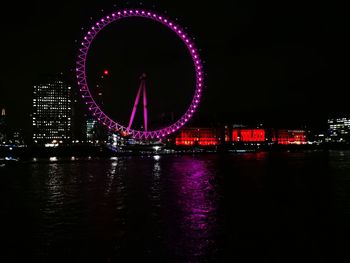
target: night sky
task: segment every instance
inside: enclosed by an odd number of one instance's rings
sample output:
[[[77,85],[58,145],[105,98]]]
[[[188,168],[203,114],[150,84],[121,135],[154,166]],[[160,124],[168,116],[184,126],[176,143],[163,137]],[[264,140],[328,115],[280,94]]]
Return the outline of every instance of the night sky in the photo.
[[[205,64],[206,88],[200,109],[194,121],[204,122],[245,121],[263,122],[279,125],[297,125],[319,122],[332,115],[349,113],[346,90],[349,86],[345,60],[348,44],[345,10],[334,2],[304,3],[307,1],[198,1],[178,0],[174,1],[143,1],[142,7],[155,10],[177,20],[195,40]],[[92,22],[120,7],[140,7],[139,1],[120,2],[116,1],[80,1],[40,1],[12,2],[2,7],[1,23],[2,29],[0,48],[1,52],[0,107],[6,107],[11,126],[25,129],[29,127],[33,84],[47,75],[52,75],[62,72],[74,83],[75,79],[70,77],[74,68],[79,39]],[[182,44],[165,29],[151,23],[134,21],[112,27],[93,45],[94,51],[91,55],[90,74],[97,76],[105,67],[110,71],[111,85],[124,91],[127,86],[132,92],[121,92],[115,101],[116,107],[111,107],[111,97],[116,98],[116,93],[106,97],[106,109],[112,115],[122,119],[129,115],[138,85],[137,77],[144,71],[148,74],[151,105],[150,111],[157,118],[156,113],[172,111],[179,115],[184,110],[193,90],[193,76],[186,51]],[[121,34],[125,43],[119,42]],[[149,29],[149,37],[143,34]],[[123,112],[121,117],[117,112]],[[114,57],[123,59],[110,59]]]

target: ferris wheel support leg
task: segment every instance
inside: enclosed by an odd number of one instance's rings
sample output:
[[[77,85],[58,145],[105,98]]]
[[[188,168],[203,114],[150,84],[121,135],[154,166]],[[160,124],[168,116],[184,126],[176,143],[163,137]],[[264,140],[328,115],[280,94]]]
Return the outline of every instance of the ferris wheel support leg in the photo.
[[[146,86],[144,80],[143,82],[143,101],[144,117],[144,130],[147,131],[148,129],[148,122],[147,107],[147,103],[146,90]]]
[[[137,93],[137,94],[134,104],[131,116],[129,122],[129,124],[127,128],[127,130],[128,132],[133,122],[135,115],[136,111],[140,96],[142,87],[142,84],[141,84]]]

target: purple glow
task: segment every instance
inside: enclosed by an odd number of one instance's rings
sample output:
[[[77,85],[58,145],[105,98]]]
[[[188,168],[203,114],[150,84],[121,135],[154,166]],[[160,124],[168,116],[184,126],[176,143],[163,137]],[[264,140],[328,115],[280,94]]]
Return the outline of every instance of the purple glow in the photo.
[[[199,58],[197,50],[192,42],[181,27],[177,25],[160,15],[155,13],[147,12],[145,10],[128,9],[117,12],[118,16],[114,13],[110,14],[114,19],[109,20],[110,16],[101,19],[102,23],[96,22],[97,28],[92,27],[93,32],[88,31],[86,36],[84,38],[84,42],[80,42],[83,47],[79,49],[76,69],[78,84],[82,97],[89,106],[89,110],[92,111],[93,116],[103,116],[104,120],[108,119],[108,127],[115,127],[116,130],[128,131],[128,133],[136,139],[150,139],[162,137],[175,131],[185,124],[192,116],[198,104],[202,85],[202,75],[203,75],[200,58]],[[144,117],[145,131],[140,131],[131,129],[129,121],[129,128],[124,127],[106,116],[94,100],[87,85],[87,75],[85,66],[90,45],[98,33],[98,32],[111,23],[126,17],[142,17],[157,21],[168,27],[180,37],[186,45],[190,53],[195,66],[196,82],[196,89],[194,95],[194,99],[185,114],[177,121],[173,124],[160,130],[148,131],[147,122],[147,106],[146,91],[143,89],[144,99]]]
[[[143,85],[143,98],[144,114],[144,129],[147,133],[148,127],[147,112],[147,103],[146,90],[146,86],[144,82]]]

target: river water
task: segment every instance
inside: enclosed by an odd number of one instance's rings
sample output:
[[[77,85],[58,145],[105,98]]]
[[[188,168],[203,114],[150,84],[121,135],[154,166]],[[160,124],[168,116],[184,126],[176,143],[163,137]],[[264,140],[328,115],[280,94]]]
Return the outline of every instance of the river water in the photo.
[[[56,158],[22,161],[0,167],[0,262],[253,262],[294,262],[307,260],[313,262],[335,262],[342,257],[346,257],[349,246],[350,222],[350,151],[307,151],[301,152],[178,155],[80,159],[75,158],[61,159]]]

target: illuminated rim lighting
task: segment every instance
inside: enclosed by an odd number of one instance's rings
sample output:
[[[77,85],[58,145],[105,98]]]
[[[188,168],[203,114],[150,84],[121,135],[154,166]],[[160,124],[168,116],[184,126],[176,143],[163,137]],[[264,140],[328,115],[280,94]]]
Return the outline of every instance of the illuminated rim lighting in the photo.
[[[202,62],[200,58],[199,53],[191,37],[185,32],[181,26],[165,17],[154,12],[138,9],[125,9],[113,13],[102,18],[93,25],[84,37],[80,46],[76,63],[76,75],[81,95],[85,103],[93,116],[102,124],[106,126],[112,131],[126,133],[137,139],[155,139],[162,138],[176,131],[186,124],[190,120],[197,109],[200,101],[204,82],[204,75],[202,69]],[[141,17],[156,21],[166,26],[178,35],[186,45],[192,59],[195,70],[196,79],[195,92],[191,103],[189,107],[179,120],[167,127],[158,130],[150,131],[145,131],[129,129],[113,120],[103,112],[93,98],[90,91],[87,83],[86,64],[88,52],[92,42],[101,30],[111,23],[127,17]]]

